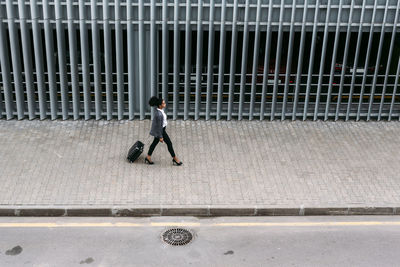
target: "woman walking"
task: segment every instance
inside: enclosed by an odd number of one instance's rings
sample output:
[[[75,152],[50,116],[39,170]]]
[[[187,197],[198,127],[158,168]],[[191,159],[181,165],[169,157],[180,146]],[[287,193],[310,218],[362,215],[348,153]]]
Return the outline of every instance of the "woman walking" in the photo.
[[[145,158],[145,162],[149,164],[155,164],[151,160],[151,156],[156,146],[159,142],[163,142],[165,141],[168,147],[168,150],[172,157],[173,164],[179,166],[183,164],[176,156],[174,152],[171,140],[166,132],[167,120],[167,116],[163,109],[167,106],[164,100],[153,95],[149,101],[149,106],[156,107],[155,114],[153,119],[151,128],[150,135],[154,136],[154,140],[150,147],[148,151],[147,157]]]

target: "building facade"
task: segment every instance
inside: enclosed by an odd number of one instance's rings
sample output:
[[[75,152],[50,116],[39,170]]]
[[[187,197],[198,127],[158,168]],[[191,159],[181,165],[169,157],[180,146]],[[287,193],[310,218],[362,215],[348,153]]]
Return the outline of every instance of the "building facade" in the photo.
[[[166,100],[168,116],[173,119],[264,120],[400,120],[400,24],[399,19],[400,1],[392,0],[179,0],[172,1],[150,0],[66,0],[0,0],[0,119],[119,119],[149,119],[152,111],[147,100],[156,94]]]

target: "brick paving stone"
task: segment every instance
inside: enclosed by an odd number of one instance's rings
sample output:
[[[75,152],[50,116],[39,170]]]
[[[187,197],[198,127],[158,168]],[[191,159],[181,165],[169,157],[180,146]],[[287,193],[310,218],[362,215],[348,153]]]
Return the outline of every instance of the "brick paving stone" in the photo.
[[[0,205],[63,205],[67,206],[126,205],[206,205],[299,207],[303,205],[307,207],[378,206],[397,206],[400,202],[400,122],[389,122],[259,121],[169,121],[167,131],[171,138],[177,155],[185,164],[180,167],[173,166],[166,144],[158,144],[152,158],[156,165],[150,166],[143,163],[151,140],[148,134],[151,122],[147,120],[121,121],[10,121],[0,120]],[[129,148],[138,139],[146,144],[144,152],[134,164],[127,163],[126,154]]]

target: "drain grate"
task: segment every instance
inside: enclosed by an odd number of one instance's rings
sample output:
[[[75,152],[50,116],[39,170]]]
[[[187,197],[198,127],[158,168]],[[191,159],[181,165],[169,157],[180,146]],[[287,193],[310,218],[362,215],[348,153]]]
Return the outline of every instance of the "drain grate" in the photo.
[[[162,240],[166,243],[175,246],[182,246],[187,244],[191,242],[193,238],[193,233],[190,231],[186,229],[180,228],[171,228],[173,229],[169,229],[162,233]]]

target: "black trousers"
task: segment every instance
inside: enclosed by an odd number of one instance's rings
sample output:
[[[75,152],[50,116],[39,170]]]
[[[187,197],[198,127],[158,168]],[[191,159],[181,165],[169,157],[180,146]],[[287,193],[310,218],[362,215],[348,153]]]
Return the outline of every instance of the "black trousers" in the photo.
[[[174,156],[175,158],[175,154],[173,148],[172,143],[165,129],[167,127],[164,127],[163,130],[163,137],[164,141],[167,145],[168,146],[168,150],[173,158]],[[155,148],[159,142],[159,138],[155,137],[148,151],[148,155],[151,156]]]

